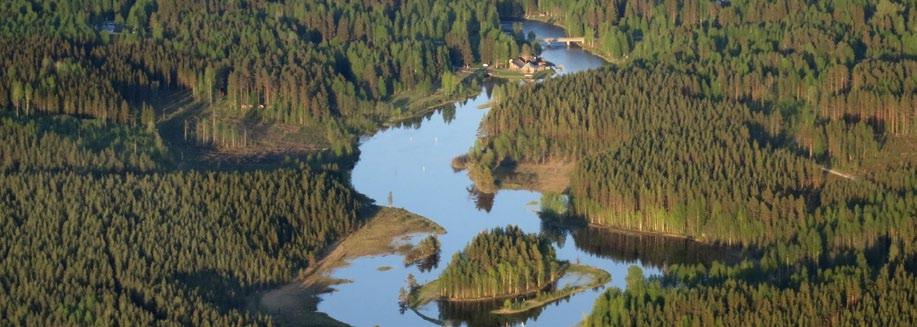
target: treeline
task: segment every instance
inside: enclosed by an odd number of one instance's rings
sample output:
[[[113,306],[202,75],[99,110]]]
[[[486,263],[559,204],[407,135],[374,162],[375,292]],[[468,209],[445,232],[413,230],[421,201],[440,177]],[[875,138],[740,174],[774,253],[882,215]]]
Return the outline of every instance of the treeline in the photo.
[[[917,103],[914,96],[917,83],[915,76],[917,49],[917,9],[911,1],[829,1],[763,0],[719,1],[674,0],[604,1],[551,0],[547,1],[519,1],[503,8],[501,14],[551,19],[566,27],[569,34],[586,36],[588,48],[606,55],[621,64],[642,63],[657,65],[692,74],[710,81],[710,93],[756,105],[778,113],[783,120],[774,123],[790,123],[795,126],[787,132],[816,155],[825,151],[825,141],[819,138],[820,121],[865,121],[880,131],[895,135],[914,135]]]
[[[572,34],[600,38],[611,33],[622,33],[633,47],[625,51],[629,59],[617,62],[627,68],[569,76],[529,87],[508,86],[495,93],[498,102],[481,127],[485,136],[472,150],[472,161],[477,162],[475,176],[491,177],[494,168],[519,162],[578,161],[570,186],[574,210],[601,225],[685,235],[704,240],[748,244],[774,244],[781,240],[805,239],[815,250],[829,244],[863,247],[880,235],[910,229],[917,187],[917,158],[913,152],[914,90],[913,25],[915,9],[897,1],[865,2],[736,1],[724,2],[671,1],[615,1],[595,2],[575,1],[504,2],[500,14],[558,20]]]
[[[502,62],[519,51],[519,41],[500,31],[497,10],[485,1],[422,2],[360,1],[308,1],[304,0],[211,2],[163,1],[115,1],[102,4],[78,0],[53,2],[17,0],[0,4],[0,15],[6,17],[0,25],[0,105],[24,112],[40,111],[92,116],[119,122],[139,121],[144,103],[154,102],[157,90],[187,89],[200,101],[214,105],[211,115],[224,116],[258,112],[257,118],[311,127],[326,126],[331,134],[366,129],[397,113],[397,108],[378,103],[402,91],[433,90],[455,66]],[[197,118],[212,123],[205,135],[217,135],[216,119]]]
[[[0,118],[3,141],[0,151],[3,165],[0,171],[0,226],[6,233],[0,244],[0,299],[0,313],[10,325],[150,325],[154,324],[217,325],[272,324],[270,318],[244,309],[250,295],[267,285],[290,282],[299,271],[319,258],[320,251],[362,225],[361,211],[370,203],[350,188],[344,177],[304,167],[242,172],[171,171],[171,159],[154,130],[64,116],[13,116],[9,111]]]
[[[4,302],[0,310],[8,323],[15,325],[114,324],[130,325],[163,323],[232,325],[257,322],[266,318],[252,315],[238,308],[252,289],[260,285],[288,282],[327,245],[354,230],[361,223],[357,212],[361,206],[358,196],[343,184],[326,176],[308,171],[280,170],[268,172],[234,173],[184,173],[88,176],[77,173],[53,173],[43,172],[0,175],[0,191],[4,194],[1,205],[5,208],[0,224],[6,232],[0,247],[4,254],[0,267]]]
[[[583,326],[669,326],[674,324],[689,326],[725,325],[729,326],[820,325],[877,325],[898,326],[913,325],[915,318],[913,293],[917,280],[901,258],[877,264],[880,268],[872,268],[862,256],[859,260],[823,267],[808,265],[804,268],[786,273],[761,268],[748,262],[734,266],[715,264],[711,266],[684,266],[667,269],[666,278],[646,280],[639,267],[631,267],[626,278],[627,286],[626,290],[610,289],[597,300],[593,312],[583,320]]]
[[[585,326],[797,324],[822,325],[913,325],[914,246],[917,211],[917,155],[914,151],[915,96],[915,7],[907,1],[566,1],[510,2],[500,11],[558,21],[573,35],[585,35],[587,48],[602,53],[620,68],[567,76],[529,87],[508,86],[496,92],[498,101],[482,126],[484,136],[469,155],[479,176],[492,176],[491,170],[524,162],[577,161],[569,189],[572,211],[592,223],[611,227],[685,235],[702,241],[745,245],[759,254],[754,261],[728,266],[718,263],[690,266],[667,265],[663,277],[647,281],[637,272],[628,277],[627,290],[611,289],[600,299]]]
[[[877,237],[894,233],[894,238],[909,239],[917,204],[914,157],[906,153],[902,154],[870,137],[860,138],[844,132],[871,128],[867,125],[854,124],[855,128],[837,130],[855,146],[838,147],[838,155],[884,162],[883,167],[869,176],[889,175],[897,178],[872,178],[853,181],[829,177],[818,164],[767,134],[768,115],[757,112],[742,103],[703,95],[709,85],[699,78],[668,71],[633,68],[600,70],[551,80],[531,87],[507,87],[482,127],[485,136],[473,150],[470,157],[481,171],[518,161],[535,162],[570,160],[578,161],[569,186],[573,211],[596,224],[628,229],[685,235],[702,240],[738,244],[766,244],[802,240],[811,247],[810,256],[817,256],[826,245],[868,246]]]
[[[464,250],[455,254],[449,264],[436,282],[441,296],[451,300],[498,298],[535,292],[544,288],[559,277],[561,265],[556,259],[556,254],[549,240],[534,234],[526,234],[517,226],[509,226],[505,228],[497,228],[477,235]]]

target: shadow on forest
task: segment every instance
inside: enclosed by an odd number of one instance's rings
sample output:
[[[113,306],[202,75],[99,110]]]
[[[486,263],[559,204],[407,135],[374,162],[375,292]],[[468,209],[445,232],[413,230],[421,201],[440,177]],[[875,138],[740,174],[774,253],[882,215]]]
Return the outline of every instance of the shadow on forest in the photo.
[[[225,313],[233,309],[244,309],[250,295],[260,289],[265,289],[269,285],[262,285],[244,286],[237,278],[230,276],[226,276],[216,271],[208,269],[207,270],[190,273],[179,273],[175,274],[174,279],[186,289],[201,296],[205,302],[212,304],[222,312]]]
[[[689,239],[661,235],[620,231],[611,229],[588,226],[584,219],[573,217],[542,214],[542,234],[558,244],[562,244],[566,241],[566,237],[572,237],[577,248],[594,255],[619,261],[630,262],[640,261],[642,264],[662,268],[674,264],[709,264],[716,261],[728,264],[736,263],[756,252],[755,249],[734,247],[703,243]]]

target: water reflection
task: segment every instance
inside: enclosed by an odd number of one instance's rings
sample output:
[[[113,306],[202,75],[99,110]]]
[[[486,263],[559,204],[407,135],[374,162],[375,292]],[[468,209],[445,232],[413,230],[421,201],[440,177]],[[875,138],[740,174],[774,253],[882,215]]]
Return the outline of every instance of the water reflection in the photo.
[[[743,249],[698,242],[690,239],[652,234],[621,231],[587,225],[582,218],[542,215],[542,234],[561,245],[565,243],[567,235],[572,236],[575,245],[578,249],[596,256],[617,261],[634,263],[638,261],[642,264],[662,268],[668,265],[677,264],[707,264],[717,261],[732,263],[738,262],[742,256]]]
[[[383,131],[393,129],[405,128],[420,129],[425,121],[429,121],[436,116],[440,116],[445,124],[449,124],[456,119],[456,108],[465,106],[473,99],[464,99],[466,100],[457,101],[441,105],[434,108],[427,113],[406,119],[401,120],[392,123],[381,130]],[[492,95],[494,87],[502,82],[498,80],[489,80],[479,85],[476,83],[471,87],[479,88],[483,91],[477,96],[484,95],[489,99]]]
[[[493,326],[514,325],[521,322],[532,321],[536,321],[546,307],[541,307],[518,314],[508,315],[501,315],[491,314],[490,312],[502,307],[504,300],[495,300],[493,301],[459,302],[438,301],[437,305],[440,313],[441,320],[455,324],[463,323],[470,327],[483,326]],[[522,298],[512,300],[521,301]]]
[[[422,259],[414,263],[420,272],[427,272],[431,271],[435,269],[439,266],[440,258],[440,253],[435,253],[435,254]],[[407,263],[404,267],[409,267],[412,263]]]
[[[494,203],[495,193],[491,193],[483,192],[479,190],[473,185],[467,187],[467,189],[469,196],[474,202],[477,209],[488,213],[492,210]]]
[[[440,237],[442,258],[447,259],[465,247],[472,238],[482,231],[515,224],[528,233],[544,233],[557,243],[558,259],[586,264],[609,272],[612,276],[611,286],[624,287],[623,277],[635,258],[665,250],[633,249],[644,245],[655,246],[653,242],[634,244],[600,235],[588,235],[586,230],[569,225],[555,225],[540,219],[531,204],[538,203],[540,193],[522,190],[502,191],[495,194],[487,194],[468,188],[472,183],[466,172],[455,172],[450,164],[456,156],[467,152],[477,139],[478,128],[487,111],[478,109],[487,104],[493,92],[493,84],[485,84],[480,95],[442,108],[417,119],[399,123],[361,141],[360,158],[351,174],[355,189],[382,204],[389,203],[390,194],[394,205],[429,218],[448,231]],[[353,282],[334,286],[335,292],[322,295],[318,310],[343,322],[357,326],[424,326],[446,322],[452,325],[489,326],[508,324],[516,325],[569,326],[577,324],[583,316],[590,312],[601,291],[586,291],[519,316],[497,316],[490,313],[493,307],[503,306],[501,302],[484,309],[485,304],[463,305],[436,303],[402,313],[398,309],[399,290],[404,286],[407,275],[414,275],[420,285],[437,279],[446,265],[434,260],[418,265],[404,266],[404,257],[397,255],[361,257],[335,270],[330,277]],[[543,55],[548,60],[566,66],[560,75],[601,67],[602,60],[578,49],[546,49]],[[557,36],[563,30],[543,24],[526,22],[523,28],[545,37]],[[647,276],[657,275],[659,270],[651,266],[644,266]],[[609,247],[594,243],[606,241],[616,245]],[[664,260],[649,259],[649,263],[668,262]],[[594,242],[588,240],[593,237],[600,237]],[[383,265],[391,269],[380,270]]]

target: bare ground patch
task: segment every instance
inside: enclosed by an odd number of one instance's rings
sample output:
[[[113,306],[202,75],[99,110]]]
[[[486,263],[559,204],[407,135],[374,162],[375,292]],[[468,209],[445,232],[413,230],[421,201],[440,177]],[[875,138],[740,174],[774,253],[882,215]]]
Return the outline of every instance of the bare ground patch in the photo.
[[[501,186],[505,188],[518,188],[538,191],[543,193],[547,192],[562,193],[569,187],[570,177],[575,167],[575,162],[571,161],[552,161],[544,163],[521,163],[517,165],[513,171],[504,175],[500,174]]]
[[[402,241],[414,234],[443,234],[446,230],[429,219],[398,208],[379,208],[366,225],[337,244],[326,256],[304,272],[297,281],[262,294],[257,300],[259,309],[271,315],[282,325],[311,326],[337,326],[342,324],[323,313],[315,312],[319,300],[318,295],[331,291],[334,285],[349,282],[345,280],[335,279],[329,276],[335,269],[348,265],[350,261],[360,257],[399,253],[407,253],[412,247]]]

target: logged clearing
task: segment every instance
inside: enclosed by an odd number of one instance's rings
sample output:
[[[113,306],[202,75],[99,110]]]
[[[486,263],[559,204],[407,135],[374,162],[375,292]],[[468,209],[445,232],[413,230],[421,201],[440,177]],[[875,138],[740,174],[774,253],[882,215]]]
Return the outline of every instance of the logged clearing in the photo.
[[[327,138],[327,129],[317,122],[289,123],[282,122],[263,116],[266,111],[262,109],[234,110],[225,109],[219,112],[216,119],[212,119],[212,111],[218,107],[224,108],[230,105],[224,102],[209,107],[187,122],[190,136],[183,141],[204,145],[208,144],[209,151],[204,155],[204,159],[215,160],[238,158],[267,158],[277,156],[304,156],[308,154],[330,149],[331,145]],[[202,122],[211,130],[204,136],[194,136],[194,123],[189,123],[198,120]],[[212,133],[212,123],[218,126],[219,133]]]
[[[265,109],[232,110],[226,100],[212,104],[194,99],[188,91],[163,91],[163,96],[157,97],[150,102],[156,111],[158,128],[161,136],[183,158],[195,158],[207,162],[229,161],[234,162],[256,162],[275,157],[299,157],[329,149],[331,146],[326,136],[326,128],[316,123],[303,125],[273,121],[261,115]],[[220,108],[216,119],[211,115],[216,108]],[[214,126],[217,126],[218,133],[214,133]]]
[[[337,268],[345,266],[352,260],[360,257],[399,253],[404,254],[411,250],[411,245],[403,242],[407,237],[417,234],[443,234],[446,230],[427,218],[412,213],[403,209],[378,207],[366,225],[340,242],[318,263],[303,273],[300,280],[262,294],[259,300],[259,308],[272,316],[282,325],[331,326],[340,326],[345,325],[316,310],[319,299],[317,295],[331,291],[332,286],[350,281],[331,278],[330,274]]]

